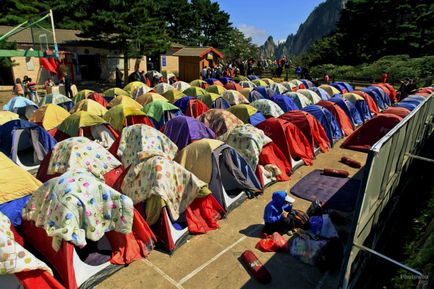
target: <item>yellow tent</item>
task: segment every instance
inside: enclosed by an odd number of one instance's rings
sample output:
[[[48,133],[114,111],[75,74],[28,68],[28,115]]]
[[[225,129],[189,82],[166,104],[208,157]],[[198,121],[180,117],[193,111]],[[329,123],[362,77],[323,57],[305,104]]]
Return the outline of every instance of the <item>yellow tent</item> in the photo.
[[[323,85],[318,86],[323,89],[331,96],[333,96],[337,94],[340,94],[340,91],[334,87],[332,86],[323,84]]]
[[[113,107],[119,104],[124,104],[122,105],[141,109],[142,107],[142,105],[128,96],[124,95],[119,95],[109,102],[107,106],[109,108]]]
[[[5,155],[0,152],[0,203],[8,202],[25,196],[30,194],[34,191],[38,189],[42,184],[42,183],[25,170],[21,168]]]
[[[173,103],[185,96],[187,96],[184,93],[178,90],[174,89],[175,90],[171,90],[164,93],[163,95],[169,102]]]
[[[102,117],[107,111],[107,109],[99,103],[91,99],[83,99],[78,103],[71,109],[71,113],[77,112],[80,111],[86,111],[88,112]]]
[[[142,82],[138,81],[134,81],[129,83],[122,89],[127,92],[131,95],[134,91],[136,89],[143,86],[145,86],[147,85]]]
[[[250,88],[244,88],[241,90],[240,91],[241,94],[247,99],[249,99],[250,92],[254,89],[252,88],[248,87]]]
[[[128,116],[141,115],[146,115],[144,112],[139,109],[133,107],[129,107],[122,104],[120,104],[113,107],[109,110],[108,110],[104,116],[104,119],[110,123],[114,129],[121,132],[125,124],[125,120]]]
[[[365,99],[361,96],[357,94],[353,93],[345,93],[341,96],[344,98],[348,100],[354,104],[358,101],[365,101]]]
[[[0,111],[0,125],[1,125],[7,122],[12,120],[19,119],[19,115],[15,113],[8,111]]]
[[[164,97],[161,95],[157,93],[153,93],[147,92],[149,93],[146,93],[137,98],[136,101],[143,106],[153,101],[158,100],[164,101],[167,102],[168,100]]]
[[[222,86],[218,85],[212,85],[207,88],[206,87],[206,91],[210,92],[211,93],[219,94],[220,95],[227,90]]]
[[[130,94],[124,90],[120,88],[114,87],[116,88],[111,88],[104,91],[104,96],[109,97],[115,97],[121,95],[130,96]]]
[[[267,86],[268,84],[264,81],[260,79],[256,79],[251,81],[257,86]]]
[[[46,130],[50,130],[55,128],[67,118],[71,114],[63,108],[58,105],[54,104],[45,104],[37,109],[34,113],[30,119],[31,122],[40,123]]]
[[[257,109],[254,107],[250,105],[246,104],[236,104],[238,105],[234,105],[226,110],[230,112],[240,119],[245,123],[250,123],[250,116],[251,116],[257,112]]]
[[[199,95],[197,98],[201,101],[205,103],[209,108],[212,108],[213,102],[222,96],[218,95],[220,94],[210,93],[206,95]]]
[[[79,91],[74,97],[73,99],[74,103],[77,103],[83,99],[85,99],[89,96],[88,95],[94,92],[93,90],[84,89],[84,90]]]
[[[272,85],[271,84],[275,83],[272,79],[268,78],[262,78],[260,79],[268,85]]]

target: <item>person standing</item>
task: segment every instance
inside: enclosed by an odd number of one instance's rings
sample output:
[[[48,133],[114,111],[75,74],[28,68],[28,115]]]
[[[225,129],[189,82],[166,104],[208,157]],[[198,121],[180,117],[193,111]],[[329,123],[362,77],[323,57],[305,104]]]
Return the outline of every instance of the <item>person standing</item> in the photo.
[[[323,77],[323,81],[326,83],[329,83],[330,81],[330,77],[326,72]]]
[[[63,80],[64,80],[65,93],[67,97],[72,98],[73,96],[73,94],[71,88],[72,82],[71,84],[71,79],[68,73],[66,72],[65,71],[64,76]]]
[[[17,78],[14,86],[13,91],[14,95],[23,96],[24,94],[24,88],[20,78]]]
[[[382,83],[386,83],[388,78],[388,73],[387,72],[383,72],[382,79]]]
[[[207,66],[204,66],[201,73],[202,79],[202,80],[206,80],[207,78]]]
[[[116,83],[116,87],[120,87],[119,88],[123,87],[122,84],[123,73],[122,73],[118,67],[116,67],[115,73]]]

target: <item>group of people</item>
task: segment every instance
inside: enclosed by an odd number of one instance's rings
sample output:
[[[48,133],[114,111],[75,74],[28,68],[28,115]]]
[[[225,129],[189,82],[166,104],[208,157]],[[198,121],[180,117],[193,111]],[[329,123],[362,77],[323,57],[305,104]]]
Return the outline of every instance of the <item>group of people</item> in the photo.
[[[220,63],[214,66],[215,65],[209,66],[211,67],[204,66],[201,72],[201,76],[203,80],[205,80],[211,78],[232,77],[236,77],[241,75],[242,74],[241,65],[238,63],[234,62],[226,65],[224,65]]]
[[[23,96],[32,100],[33,101],[37,100],[37,94],[36,83],[30,78],[26,75],[22,81],[20,78],[16,78],[15,84],[13,88],[13,91],[15,95]]]

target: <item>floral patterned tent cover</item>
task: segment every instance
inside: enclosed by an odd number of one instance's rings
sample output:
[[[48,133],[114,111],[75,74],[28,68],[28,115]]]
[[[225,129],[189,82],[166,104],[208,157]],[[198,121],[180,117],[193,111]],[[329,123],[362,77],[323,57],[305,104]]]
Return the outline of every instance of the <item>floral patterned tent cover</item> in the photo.
[[[84,168],[98,178],[104,181],[104,175],[115,168],[121,166],[120,161],[109,152],[101,145],[85,137],[72,137],[56,144],[52,152],[47,173],[51,175],[59,173],[62,174],[69,170],[79,169]]]
[[[249,124],[243,124],[245,125],[240,125],[231,130],[227,135],[220,139],[237,150],[240,155],[246,160],[253,170],[255,170],[258,164],[259,160],[259,156],[264,146],[273,141],[268,137],[266,136],[262,130],[260,130]]]
[[[0,212],[0,275],[13,274],[25,271],[28,271],[40,269],[49,272],[51,275],[52,273],[51,269],[43,262],[38,259],[32,254],[24,248],[17,242],[15,240],[14,234],[11,229],[11,223],[7,216]]]
[[[133,203],[127,196],[123,195],[101,182],[90,173],[83,170],[71,170],[58,177],[51,179],[33,193],[26,206],[23,210],[23,219],[34,221],[36,226],[44,228],[49,236],[53,237],[52,246],[57,251],[60,247],[63,240],[68,241],[83,248],[86,244],[86,238],[95,241],[101,239],[105,233],[112,230],[126,234],[132,231],[133,216],[134,212]]]
[[[211,109],[199,116],[199,120],[209,127],[215,132],[216,136],[220,136],[226,133],[237,126],[244,124],[241,120],[234,115],[228,111],[221,109]]]

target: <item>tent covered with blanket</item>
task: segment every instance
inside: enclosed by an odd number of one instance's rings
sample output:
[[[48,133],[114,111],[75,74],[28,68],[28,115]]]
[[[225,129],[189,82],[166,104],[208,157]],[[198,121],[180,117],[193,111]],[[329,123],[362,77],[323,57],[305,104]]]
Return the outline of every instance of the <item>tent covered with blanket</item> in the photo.
[[[341,146],[345,148],[359,151],[368,152],[371,147],[379,140],[398,124],[402,119],[402,118],[394,114],[389,114],[383,113],[376,116],[364,124],[350,136],[349,136]]]
[[[123,266],[147,256],[155,245],[155,237],[147,224],[139,214],[134,209],[132,200],[126,196],[121,194],[102,182],[92,174],[82,169],[68,171],[58,177],[52,178],[33,192],[23,211],[22,233],[28,244],[37,251],[58,274],[59,280],[67,288],[90,287],[95,285]]]
[[[281,181],[288,180],[292,168],[290,163],[286,161],[285,157],[279,148],[273,144],[271,139],[265,135],[263,131],[249,124],[245,124],[243,125],[239,125],[223,136],[220,139],[237,150],[239,154],[243,157],[256,174],[260,182],[263,187],[277,180]]]
[[[213,130],[217,137],[221,136],[237,126],[243,124],[241,120],[233,114],[226,110],[220,109],[212,109],[199,116],[198,120],[202,122],[207,126]]]
[[[128,170],[121,185],[121,192],[130,197],[134,203],[143,213],[157,237],[169,251],[172,251],[184,241],[188,233],[204,233],[218,227],[217,220],[221,218],[224,211],[212,195],[206,183],[200,180],[192,173],[174,161],[178,148],[169,138],[157,130],[148,126],[139,124],[124,128],[117,150],[117,155]]]
[[[327,152],[331,144],[323,127],[319,121],[309,113],[305,111],[299,110],[295,110],[286,113],[280,116],[279,118],[289,121],[293,124],[297,126],[304,134],[306,138],[309,142],[314,151],[318,148],[323,152]]]
[[[267,99],[261,99],[253,101],[249,104],[254,107],[259,111],[266,117],[278,117],[283,114],[284,114],[284,112],[280,107],[280,106],[271,100]]]
[[[205,103],[198,99],[194,97],[189,96],[185,96],[174,103],[175,106],[179,107],[183,114],[188,116],[195,117],[196,117],[209,110],[208,106]]]
[[[227,111],[231,112],[233,114],[245,123],[248,123],[253,125],[254,126],[265,120],[265,116],[253,106],[246,104],[239,104],[237,105],[231,106]]]
[[[318,120],[324,129],[327,135],[329,141],[332,147],[335,142],[343,137],[343,133],[341,128],[339,124],[331,112],[325,108],[319,105],[309,105],[301,110],[308,112]]]
[[[298,109],[302,109],[304,107],[308,105],[313,104],[311,100],[304,95],[300,93],[296,92],[287,92],[283,95],[285,95],[293,99],[294,103],[297,105]]]
[[[42,127],[34,123],[23,120],[12,120],[0,126],[0,151],[10,158],[21,167],[27,170],[31,170],[36,169],[49,151],[51,151],[56,143],[55,139]]]
[[[243,104],[248,104],[249,102],[245,96],[238,91],[234,90],[226,90],[221,96],[227,101],[228,101],[230,105]]]
[[[58,127],[56,132],[54,136],[57,141],[61,141],[70,137],[79,136],[84,136],[97,141],[107,148],[111,146],[118,135],[111,125],[106,121],[102,118],[96,115],[84,111],[80,111],[72,114],[63,121]]]
[[[204,138],[211,139],[215,139],[215,133],[211,129],[201,122],[194,118],[186,116],[179,116],[171,120],[166,123],[162,131],[167,136],[176,144],[179,150],[181,150],[192,142],[197,141]]]
[[[253,196],[262,190],[261,186],[255,175],[253,170],[235,149],[218,140],[207,139],[203,139],[190,144],[181,150],[176,157],[176,161],[194,174],[203,182],[207,183],[215,198],[224,209],[229,212],[242,202],[246,197],[246,193]]]
[[[300,89],[296,91],[298,92],[297,93],[303,94],[305,96],[313,103],[311,104],[315,104],[322,100],[320,96],[315,92],[313,90],[307,89]]]
[[[183,115],[180,109],[174,105],[170,103],[163,101],[154,101],[146,105],[142,109],[151,120],[155,128],[160,129],[166,123],[170,120],[176,117],[176,116]]]

